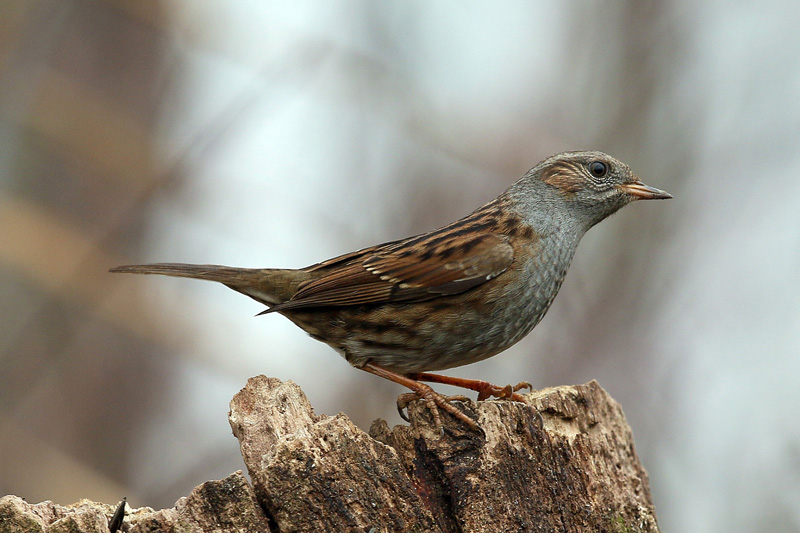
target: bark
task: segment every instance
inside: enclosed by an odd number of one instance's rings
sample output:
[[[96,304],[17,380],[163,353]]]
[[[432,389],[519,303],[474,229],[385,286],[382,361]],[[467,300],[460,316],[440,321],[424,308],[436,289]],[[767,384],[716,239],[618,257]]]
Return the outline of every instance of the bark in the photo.
[[[156,511],[150,508],[128,509],[123,524],[123,531],[133,533],[216,531],[220,532],[269,531],[269,521],[255,498],[254,492],[240,470],[222,480],[206,482],[193,489],[189,496],[179,499],[174,508]],[[15,495],[0,498],[0,533],[109,533],[108,525],[116,506],[83,500],[71,506],[61,506],[49,501],[31,505]]]
[[[125,517],[125,531],[422,531],[463,532],[531,531],[552,532],[658,532],[658,528],[646,473],[637,456],[631,431],[619,406],[596,382],[537,391],[527,396],[528,404],[491,400],[461,407],[478,422],[483,432],[475,432],[443,413],[443,432],[435,431],[429,411],[418,401],[408,407],[412,425],[389,428],[384,420],[374,421],[368,435],[355,426],[345,415],[316,415],[302,391],[293,382],[258,376],[233,398],[229,418],[253,483],[251,487],[239,471],[224,480],[204,483],[170,510],[133,510]],[[0,531],[100,531],[115,509],[86,501],[69,509],[46,502],[34,506],[12,496],[0,499]]]

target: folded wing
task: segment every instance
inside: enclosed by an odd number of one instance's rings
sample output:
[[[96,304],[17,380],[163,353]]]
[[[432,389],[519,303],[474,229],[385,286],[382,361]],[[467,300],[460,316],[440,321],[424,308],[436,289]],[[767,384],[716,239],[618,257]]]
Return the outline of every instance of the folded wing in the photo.
[[[310,267],[307,271],[322,273],[320,277],[302,283],[292,298],[271,308],[269,312],[325,306],[346,306],[395,302],[412,302],[461,293],[479,285],[503,273],[513,263],[513,249],[505,235],[480,232],[469,232],[469,228],[449,227],[439,231],[354,252]]]

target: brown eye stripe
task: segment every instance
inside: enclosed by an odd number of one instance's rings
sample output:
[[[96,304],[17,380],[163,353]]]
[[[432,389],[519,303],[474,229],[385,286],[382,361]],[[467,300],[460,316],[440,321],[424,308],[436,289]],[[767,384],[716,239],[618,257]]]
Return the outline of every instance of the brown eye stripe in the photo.
[[[552,186],[563,193],[572,194],[577,193],[583,186],[582,170],[581,166],[564,162],[555,164],[543,173],[542,181]]]

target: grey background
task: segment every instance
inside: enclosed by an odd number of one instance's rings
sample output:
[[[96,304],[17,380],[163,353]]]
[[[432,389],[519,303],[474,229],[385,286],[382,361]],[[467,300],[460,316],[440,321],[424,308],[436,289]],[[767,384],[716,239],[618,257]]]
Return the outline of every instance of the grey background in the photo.
[[[75,0],[2,2],[0,13],[0,492],[66,504],[83,497],[114,503],[126,495],[133,506],[170,506],[197,484],[243,467],[227,422],[227,402],[250,376],[261,373],[299,382],[320,414],[348,413],[364,430],[376,416],[400,424],[393,405],[400,388],[358,371],[279,316],[252,318],[262,307],[226,288],[196,281],[111,276],[108,267],[129,262],[174,261],[256,266],[300,267],[357,248],[421,232],[454,220],[494,197],[542,158],[567,149],[600,149],[628,162],[645,182],[673,193],[673,201],[631,205],[586,235],[554,308],[529,337],[501,355],[451,373],[505,384],[525,379],[540,387],[597,380],[623,405],[650,479],[660,523],[665,532],[800,531],[800,441],[799,402],[800,276],[800,7],[793,3],[687,2],[239,2],[179,1],[159,3]]]

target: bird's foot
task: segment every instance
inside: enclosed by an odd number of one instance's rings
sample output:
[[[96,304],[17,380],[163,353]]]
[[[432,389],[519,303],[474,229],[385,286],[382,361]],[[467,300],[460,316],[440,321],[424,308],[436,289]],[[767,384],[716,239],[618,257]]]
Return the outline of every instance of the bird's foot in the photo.
[[[404,411],[410,402],[416,400],[422,400],[430,411],[437,429],[442,432],[442,423],[440,410],[445,411],[465,424],[471,429],[480,432],[480,428],[477,423],[449,402],[456,401],[472,402],[466,396],[445,396],[436,392],[428,385],[412,377],[397,373],[370,362],[360,367],[361,369],[407,387],[413,392],[400,395],[397,404],[400,415],[404,420],[410,421]]]
[[[444,410],[476,431],[480,430],[477,423],[456,407],[450,402],[457,401],[472,403],[468,397],[462,395],[446,396],[436,392],[429,386],[419,383],[419,389],[412,392],[400,395],[397,400],[397,404],[398,412],[402,418],[408,422],[410,421],[405,411],[410,402],[418,400],[422,400],[430,411],[437,429],[441,431],[442,427],[441,415],[439,409]]]
[[[484,381],[479,381],[483,385],[478,392],[478,401],[482,401],[488,398],[492,397],[500,399],[505,399],[524,403],[524,398],[516,392],[527,387],[531,392],[533,390],[532,385],[528,382],[521,382],[513,386],[509,384],[503,387],[498,386]]]

